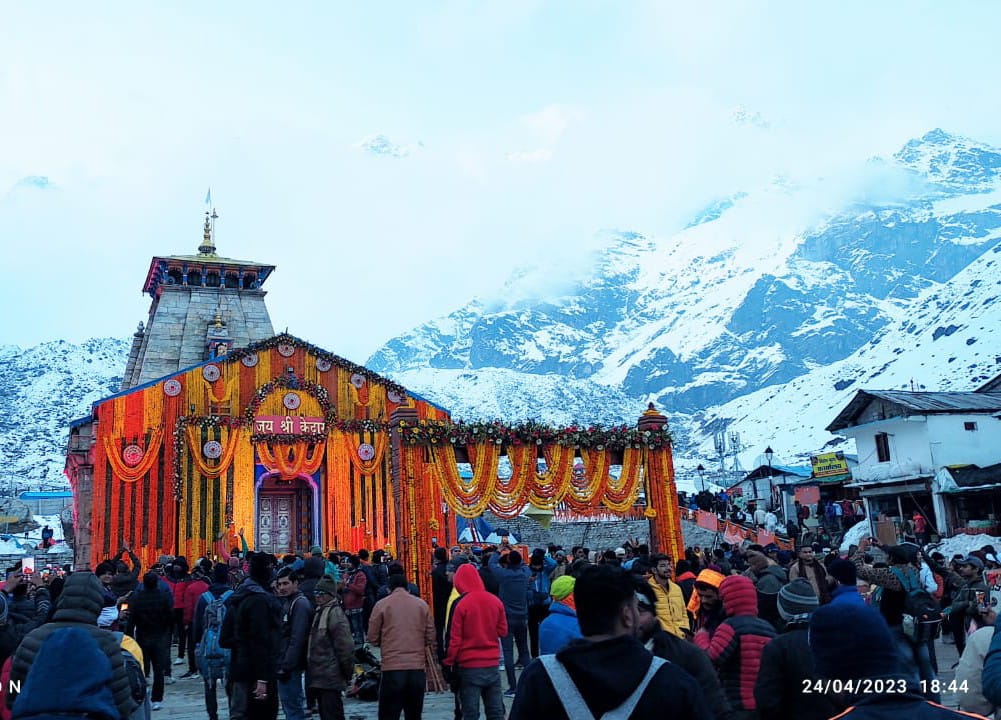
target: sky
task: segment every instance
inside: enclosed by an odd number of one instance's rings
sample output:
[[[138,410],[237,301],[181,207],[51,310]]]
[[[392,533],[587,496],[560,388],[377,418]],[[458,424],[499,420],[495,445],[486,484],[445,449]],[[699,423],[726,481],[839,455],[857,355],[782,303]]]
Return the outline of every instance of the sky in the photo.
[[[542,263],[553,288],[614,229],[668,237],[712,200],[786,176],[794,180],[850,175],[870,157],[888,155],[934,127],[1001,146],[995,29],[1001,21],[1001,4],[990,2],[780,3],[530,2],[356,3],[300,2],[289,8],[263,2],[6,4],[0,12],[0,245],[7,257],[0,287],[0,343],[28,347],[48,340],[130,336],[150,305],[140,291],[152,256],[193,253],[200,241],[206,189],[212,187],[219,254],[278,265],[265,287],[273,325],[361,363],[388,339],[477,298],[496,298],[512,269]]]

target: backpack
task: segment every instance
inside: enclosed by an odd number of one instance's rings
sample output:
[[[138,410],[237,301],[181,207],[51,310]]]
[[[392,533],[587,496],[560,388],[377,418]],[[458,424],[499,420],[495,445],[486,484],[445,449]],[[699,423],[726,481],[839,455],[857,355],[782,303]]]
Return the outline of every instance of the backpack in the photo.
[[[915,642],[923,642],[937,635],[942,619],[942,614],[939,604],[927,590],[921,585],[919,577],[915,578],[916,572],[909,569],[906,573],[896,568],[891,568],[892,573],[897,577],[906,593],[902,621],[902,630],[905,636]]]
[[[595,720],[579,690],[562,663],[553,655],[540,655],[539,660],[550,679],[568,717],[572,720]],[[601,720],[627,720],[631,717],[642,696],[656,673],[667,661],[658,657],[653,657],[647,672],[641,682],[621,705],[608,711],[601,716]]]
[[[223,625],[227,612],[226,602],[233,593],[232,589],[227,591],[217,598],[209,591],[205,591],[201,596],[207,603],[204,615],[204,629],[200,640],[196,648],[196,657],[202,677],[208,680],[221,680],[227,677],[231,656],[231,650],[223,647],[220,643]]]
[[[149,720],[151,709],[148,699],[148,683],[144,669],[135,656],[122,645],[125,634],[120,631],[111,631],[119,644],[126,675],[129,681],[131,697],[136,706],[128,720]]]

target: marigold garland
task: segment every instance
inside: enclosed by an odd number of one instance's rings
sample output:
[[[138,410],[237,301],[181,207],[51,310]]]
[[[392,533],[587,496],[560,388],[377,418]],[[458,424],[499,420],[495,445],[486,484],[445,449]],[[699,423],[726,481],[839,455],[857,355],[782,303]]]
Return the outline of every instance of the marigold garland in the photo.
[[[489,458],[482,456],[477,463],[480,469],[478,479],[475,471],[473,481],[467,485],[459,476],[453,447],[449,445],[439,448],[431,447],[431,468],[438,481],[444,499],[457,514],[465,518],[474,518],[482,514],[492,500],[497,480],[496,470],[499,459],[499,447],[496,448],[493,460],[493,472],[489,473],[484,470]],[[478,481],[484,481],[482,487]],[[414,456],[408,452],[408,457]]]
[[[256,448],[263,465],[272,473],[278,472],[284,480],[292,479],[301,475],[312,475],[318,470],[323,460],[325,448],[325,443],[312,443],[300,442],[293,445],[279,445],[273,448],[267,443],[259,443]]]
[[[568,492],[572,481],[574,454],[574,448],[561,445],[544,446],[542,451],[546,461],[547,470],[543,473],[536,472],[536,482],[529,487],[528,500],[534,507],[547,510],[553,510],[564,498]]]
[[[132,483],[143,477],[152,467],[158,458],[163,434],[160,429],[154,429],[150,433],[141,461],[133,468],[125,464],[121,456],[121,438],[109,436],[104,436],[104,446],[106,457],[112,468],[114,475],[124,482]]]
[[[232,430],[224,427],[220,427],[220,443],[222,447],[222,452],[215,466],[209,465],[203,456],[200,428],[193,426],[186,427],[188,443],[188,451],[197,471],[206,478],[214,479],[219,477],[227,471],[233,460],[237,446],[245,440],[246,430],[237,428]]]
[[[614,480],[610,477],[605,487],[602,504],[611,510],[618,512],[624,512],[631,508],[636,502],[640,488],[639,479],[643,458],[643,450],[628,447],[623,453],[623,462],[618,480]]]
[[[361,475],[374,475],[381,467],[385,450],[388,444],[388,433],[382,432],[375,432],[374,456],[369,460],[363,460],[358,453],[357,435],[339,431],[335,431],[334,436],[339,451],[345,453],[350,459],[352,464]]]
[[[223,392],[217,396],[214,391],[213,384],[209,382],[202,377],[201,382],[210,402],[214,404],[221,404],[230,400],[239,382],[239,376],[234,374],[234,377],[228,381],[224,379],[215,381],[221,386]]]
[[[581,512],[595,506],[603,497],[608,477],[608,469],[610,461],[610,454],[607,449],[599,450],[593,450],[582,448],[580,452],[583,465],[583,471],[581,481],[577,480],[576,475],[572,476],[570,491],[565,495],[564,501],[570,509],[576,512]]]

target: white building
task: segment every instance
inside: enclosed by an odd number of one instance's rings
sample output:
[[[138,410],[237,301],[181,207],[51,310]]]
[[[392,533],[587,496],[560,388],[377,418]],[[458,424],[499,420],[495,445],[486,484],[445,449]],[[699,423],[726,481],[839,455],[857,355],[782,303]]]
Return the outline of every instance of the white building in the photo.
[[[826,429],[856,440],[859,464],[853,470],[853,482],[866,502],[868,516],[875,519],[881,514],[899,522],[919,511],[927,518],[932,529],[946,536],[975,519],[982,523],[997,520],[991,503],[969,502],[961,496],[972,490],[948,481],[949,473],[940,474],[944,469],[963,467],[982,469],[1001,463],[1001,393],[988,384],[989,391],[959,392],[860,391]],[[977,519],[971,513],[983,514]]]

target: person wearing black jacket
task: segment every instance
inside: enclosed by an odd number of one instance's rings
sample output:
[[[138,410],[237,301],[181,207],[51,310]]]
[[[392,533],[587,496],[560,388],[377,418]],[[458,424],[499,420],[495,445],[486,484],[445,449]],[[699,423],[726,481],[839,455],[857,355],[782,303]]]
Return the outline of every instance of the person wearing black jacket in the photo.
[[[785,624],[783,633],[765,646],[754,691],[757,708],[761,717],[777,720],[825,720],[837,714],[842,708],[837,706],[831,693],[804,692],[805,681],[812,683],[818,680],[808,640],[809,619],[820,604],[811,584],[803,578],[799,578],[784,586],[778,593],[777,610]]]
[[[18,695],[13,690],[20,687],[28,675],[34,661],[46,640],[63,628],[80,628],[93,637],[109,660],[112,670],[111,689],[120,718],[129,718],[139,705],[132,695],[131,685],[119,639],[111,632],[98,628],[97,621],[103,606],[102,584],[91,572],[74,572],[68,578],[57,609],[52,621],[36,628],[24,636],[12,659],[6,704],[12,708]],[[38,593],[48,592],[41,588]]]
[[[432,587],[432,608],[436,634],[436,645],[439,663],[444,658],[444,646],[443,639],[447,612],[448,600],[452,591],[452,582],[448,579],[447,568],[448,560],[446,548],[436,547],[433,554],[434,566],[430,572]]]
[[[708,709],[714,720],[729,720],[732,712],[714,667],[707,654],[689,641],[668,633],[662,629],[657,616],[657,597],[652,587],[646,581],[636,581],[638,617],[637,637],[655,656],[670,661],[693,676],[699,685],[706,700]]]
[[[282,598],[282,625],[277,674],[279,697],[287,720],[304,720],[303,674],[306,668],[307,650],[313,611],[310,602],[299,589],[299,576],[290,567],[279,570],[276,581],[277,594]]]
[[[142,651],[145,672],[148,676],[151,665],[153,672],[153,685],[150,699],[156,708],[164,696],[164,673],[169,663],[173,608],[170,596],[157,591],[159,576],[153,572],[148,572],[143,578],[143,592],[134,592],[130,598],[127,633],[135,637]]]
[[[0,595],[0,665],[14,653],[24,636],[47,621],[52,613],[49,591],[43,587],[38,588],[34,596],[34,609],[30,617],[26,619],[17,619],[9,616],[9,593],[20,584],[27,582],[19,571],[12,574],[5,584]]]
[[[109,587],[118,599],[136,589],[139,583],[141,562],[128,546],[124,545],[117,555],[111,560],[116,570]],[[131,562],[131,568],[122,560],[122,556],[127,554]]]
[[[262,553],[255,553],[250,560],[250,575],[232,595],[220,635],[220,645],[232,650],[230,673],[232,688],[230,700],[230,720],[276,720],[278,709],[277,684],[278,656],[281,639],[281,602],[269,590],[273,557]]]
[[[636,691],[658,659],[645,649],[634,635],[639,617],[633,579],[621,568],[608,564],[587,567],[576,580],[574,596],[583,638],[570,643],[554,656],[568,675],[572,688],[595,718],[621,706]],[[630,716],[638,718],[670,717],[674,720],[709,720],[711,716],[699,685],[689,673],[668,661],[655,669]],[[558,693],[544,661],[544,656],[529,663],[519,681],[509,720],[543,719],[562,720],[581,716],[567,708],[575,705],[570,693]]]

